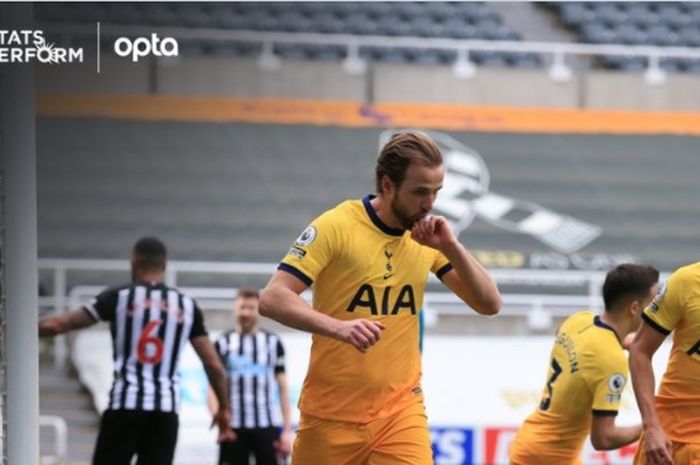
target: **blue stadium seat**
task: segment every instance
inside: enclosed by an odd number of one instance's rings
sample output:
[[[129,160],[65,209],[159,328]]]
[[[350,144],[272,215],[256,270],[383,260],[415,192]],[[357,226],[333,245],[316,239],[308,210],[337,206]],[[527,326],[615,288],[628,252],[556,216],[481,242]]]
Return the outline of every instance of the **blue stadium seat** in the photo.
[[[700,47],[700,25],[691,25],[681,28],[678,32],[680,38],[680,42],[685,46],[696,47]]]
[[[383,16],[378,24],[380,33],[380,34],[384,35],[397,36],[409,36],[411,33],[411,26],[409,22],[404,21],[397,17],[392,17],[387,18]]]
[[[460,39],[473,39],[478,37],[476,28],[469,23],[462,17],[453,17],[444,22],[442,26],[445,36],[448,37]]]
[[[346,47],[331,45],[307,45],[307,50],[310,54],[311,58],[318,60],[331,61],[336,60],[340,60],[344,59],[347,53],[346,51],[347,49]]]
[[[354,13],[345,17],[345,25],[342,31],[350,34],[369,35],[377,34],[380,28],[377,21],[376,21],[364,13]]]
[[[657,8],[657,13],[659,17],[659,21],[674,27],[681,27],[691,23],[692,21],[692,17],[682,10],[678,4],[672,3],[662,4]]]
[[[576,27],[587,21],[589,21],[595,17],[595,15],[586,5],[579,3],[566,3],[562,5],[560,12],[563,23],[570,27]]]
[[[429,15],[431,17],[435,20],[442,22],[454,17],[457,11],[457,6],[451,3],[445,2],[428,2],[425,6],[425,15]]]
[[[424,50],[418,51],[413,55],[413,62],[417,64],[424,65],[434,66],[443,64],[440,54],[434,50]]]
[[[685,71],[696,74],[700,74],[700,60],[689,60],[685,62]]]
[[[473,61],[479,65],[490,67],[500,67],[500,68],[508,66],[508,62],[505,54],[501,52],[474,51],[470,55]]]
[[[205,9],[201,6],[188,4],[189,5],[184,5],[177,8],[177,14],[179,23],[186,26],[203,28],[208,27],[212,27],[214,23],[213,19]]]
[[[177,15],[171,6],[165,3],[145,3],[140,6],[141,12],[147,23],[159,26],[168,26],[178,24],[178,17]]]
[[[247,17],[249,24],[248,28],[253,30],[266,31],[272,31],[277,30],[279,21],[278,17],[268,12],[262,11],[252,11]]]
[[[310,20],[299,12],[292,11],[283,13],[278,17],[278,26],[280,30],[291,32],[305,32],[311,29],[312,24]]]
[[[248,16],[238,13],[232,12],[228,12],[215,17],[215,23],[216,27],[227,29],[238,30],[242,30],[249,29],[250,23]]]
[[[322,12],[312,17],[312,21],[316,26],[318,32],[332,34],[336,34],[345,33],[347,30],[347,23],[331,12]]]
[[[660,67],[665,70],[671,72],[679,72],[684,69],[684,65],[681,59],[677,58],[664,58],[660,60]]]
[[[611,26],[624,23],[628,20],[628,15],[624,8],[619,7],[616,3],[599,3],[594,6],[595,15],[597,21],[601,21]]]
[[[626,44],[636,45],[647,43],[648,39],[647,33],[645,31],[634,24],[629,23],[618,24],[614,31],[616,41]]]
[[[420,37],[439,37],[444,36],[444,29],[442,25],[429,16],[420,16],[413,18],[410,22],[410,26],[413,34]]]
[[[274,52],[281,57],[286,59],[299,60],[304,60],[309,58],[309,55],[303,45],[293,44],[274,44]]]
[[[395,7],[395,3],[385,2],[376,2],[367,2],[364,6],[363,10],[368,16],[376,20],[381,16],[390,15],[394,11]]]

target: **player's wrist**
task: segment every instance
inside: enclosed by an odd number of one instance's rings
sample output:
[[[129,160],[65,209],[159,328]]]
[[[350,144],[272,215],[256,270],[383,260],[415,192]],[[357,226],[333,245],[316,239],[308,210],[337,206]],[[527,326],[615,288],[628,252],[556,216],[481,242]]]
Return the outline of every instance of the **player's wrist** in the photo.
[[[642,427],[644,431],[662,431],[661,425],[660,424],[657,418],[651,418],[649,419],[644,419],[642,423]]]
[[[346,342],[345,341],[342,330],[344,321],[329,317],[330,319],[328,323],[326,333],[325,335],[342,342]]]
[[[464,248],[455,236],[451,238],[446,240],[442,242],[438,245],[438,250],[449,259],[451,255],[460,254]]]

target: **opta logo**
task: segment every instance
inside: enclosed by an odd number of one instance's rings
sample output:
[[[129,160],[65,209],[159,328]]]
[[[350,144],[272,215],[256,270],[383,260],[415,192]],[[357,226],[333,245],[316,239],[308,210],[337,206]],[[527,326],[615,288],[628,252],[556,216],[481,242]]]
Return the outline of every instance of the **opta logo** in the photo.
[[[144,37],[139,37],[133,40],[127,37],[119,37],[114,44],[114,50],[117,55],[123,57],[131,56],[132,62],[138,62],[140,58],[148,56],[152,54],[159,57],[164,56],[168,57],[179,56],[178,42],[174,38],[168,37],[161,39],[156,33],[152,33],[150,38]]]

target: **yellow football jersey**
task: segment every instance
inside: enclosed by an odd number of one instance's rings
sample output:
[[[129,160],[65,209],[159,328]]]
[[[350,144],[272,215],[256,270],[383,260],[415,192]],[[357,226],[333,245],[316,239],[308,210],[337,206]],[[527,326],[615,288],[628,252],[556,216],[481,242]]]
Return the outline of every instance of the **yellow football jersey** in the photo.
[[[593,414],[606,415],[616,415],[619,409],[620,399],[628,377],[627,359],[617,334],[595,314],[589,311],[583,311],[570,316],[560,327],[551,353],[549,370],[539,406],[536,411],[527,418],[517,433],[511,448],[511,462],[518,465],[566,465],[578,462],[578,457],[589,433]]]
[[[700,443],[700,262],[679,269],[671,275],[667,282],[659,291],[656,297],[643,313],[644,321],[666,336],[675,330],[669,362],[656,397],[656,407],[662,427],[672,441],[687,443]]]
[[[380,321],[386,327],[377,343],[363,354],[350,345],[327,337],[314,335],[309,366],[298,406],[303,413],[325,419],[356,422],[368,422],[394,413],[418,399],[422,399],[420,386],[421,368],[419,348],[419,313],[422,307],[424,289],[430,270],[440,277],[452,268],[447,259],[436,250],[419,244],[411,238],[409,231],[390,228],[380,220],[370,202],[372,195],[363,199],[346,201],[315,219],[296,241],[278,268],[296,276],[308,285],[313,285],[313,308],[337,319],[346,320],[361,318]]]

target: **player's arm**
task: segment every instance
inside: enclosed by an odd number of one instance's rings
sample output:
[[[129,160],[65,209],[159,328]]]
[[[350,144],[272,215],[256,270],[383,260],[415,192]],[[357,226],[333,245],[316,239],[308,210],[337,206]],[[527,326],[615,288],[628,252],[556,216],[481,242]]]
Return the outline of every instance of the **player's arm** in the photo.
[[[209,384],[207,391],[207,404],[210,412],[213,417],[216,414],[219,408],[218,400],[214,391]]]
[[[231,415],[228,394],[226,373],[218,355],[207,335],[202,335],[193,338],[190,340],[193,347],[203,365],[209,381],[209,383],[215,392],[218,408],[214,416],[214,421],[217,425],[219,430],[218,442],[234,440],[233,432],[230,426]]]
[[[359,350],[364,352],[378,341],[384,326],[377,321],[358,319],[345,321],[336,319],[313,309],[300,295],[308,286],[300,279],[286,271],[277,270],[261,294],[259,306],[261,315],[271,318],[287,326],[304,331],[336,339],[352,345]]]
[[[641,433],[641,425],[625,427],[619,427],[615,425],[615,414],[597,414],[595,411],[592,417],[591,432],[591,443],[596,450],[614,450],[632,443],[638,439]]]
[[[441,277],[446,286],[475,311],[483,315],[494,315],[499,312],[502,302],[500,294],[495,283],[484,267],[467,251],[457,239],[445,218],[441,216],[433,216],[415,223],[412,230],[412,237],[421,244],[437,249],[448,259],[453,268]]]
[[[672,463],[671,452],[671,444],[662,429],[655,407],[654,399],[655,379],[652,364],[652,358],[665,338],[665,334],[651,326],[646,320],[640,327],[630,348],[629,364],[632,375],[633,387],[642,418],[644,433],[644,447],[648,465],[663,465]]]
[[[94,325],[97,321],[83,308],[80,308],[67,313],[57,314],[45,317],[40,319],[38,325],[39,337],[45,337],[59,335],[74,330],[80,329]]]
[[[277,448],[280,455],[284,457],[288,456],[291,450],[291,416],[290,401],[287,382],[287,378],[285,372],[278,372],[276,375],[276,379],[278,384],[280,396],[280,402],[283,421],[283,425]]]

